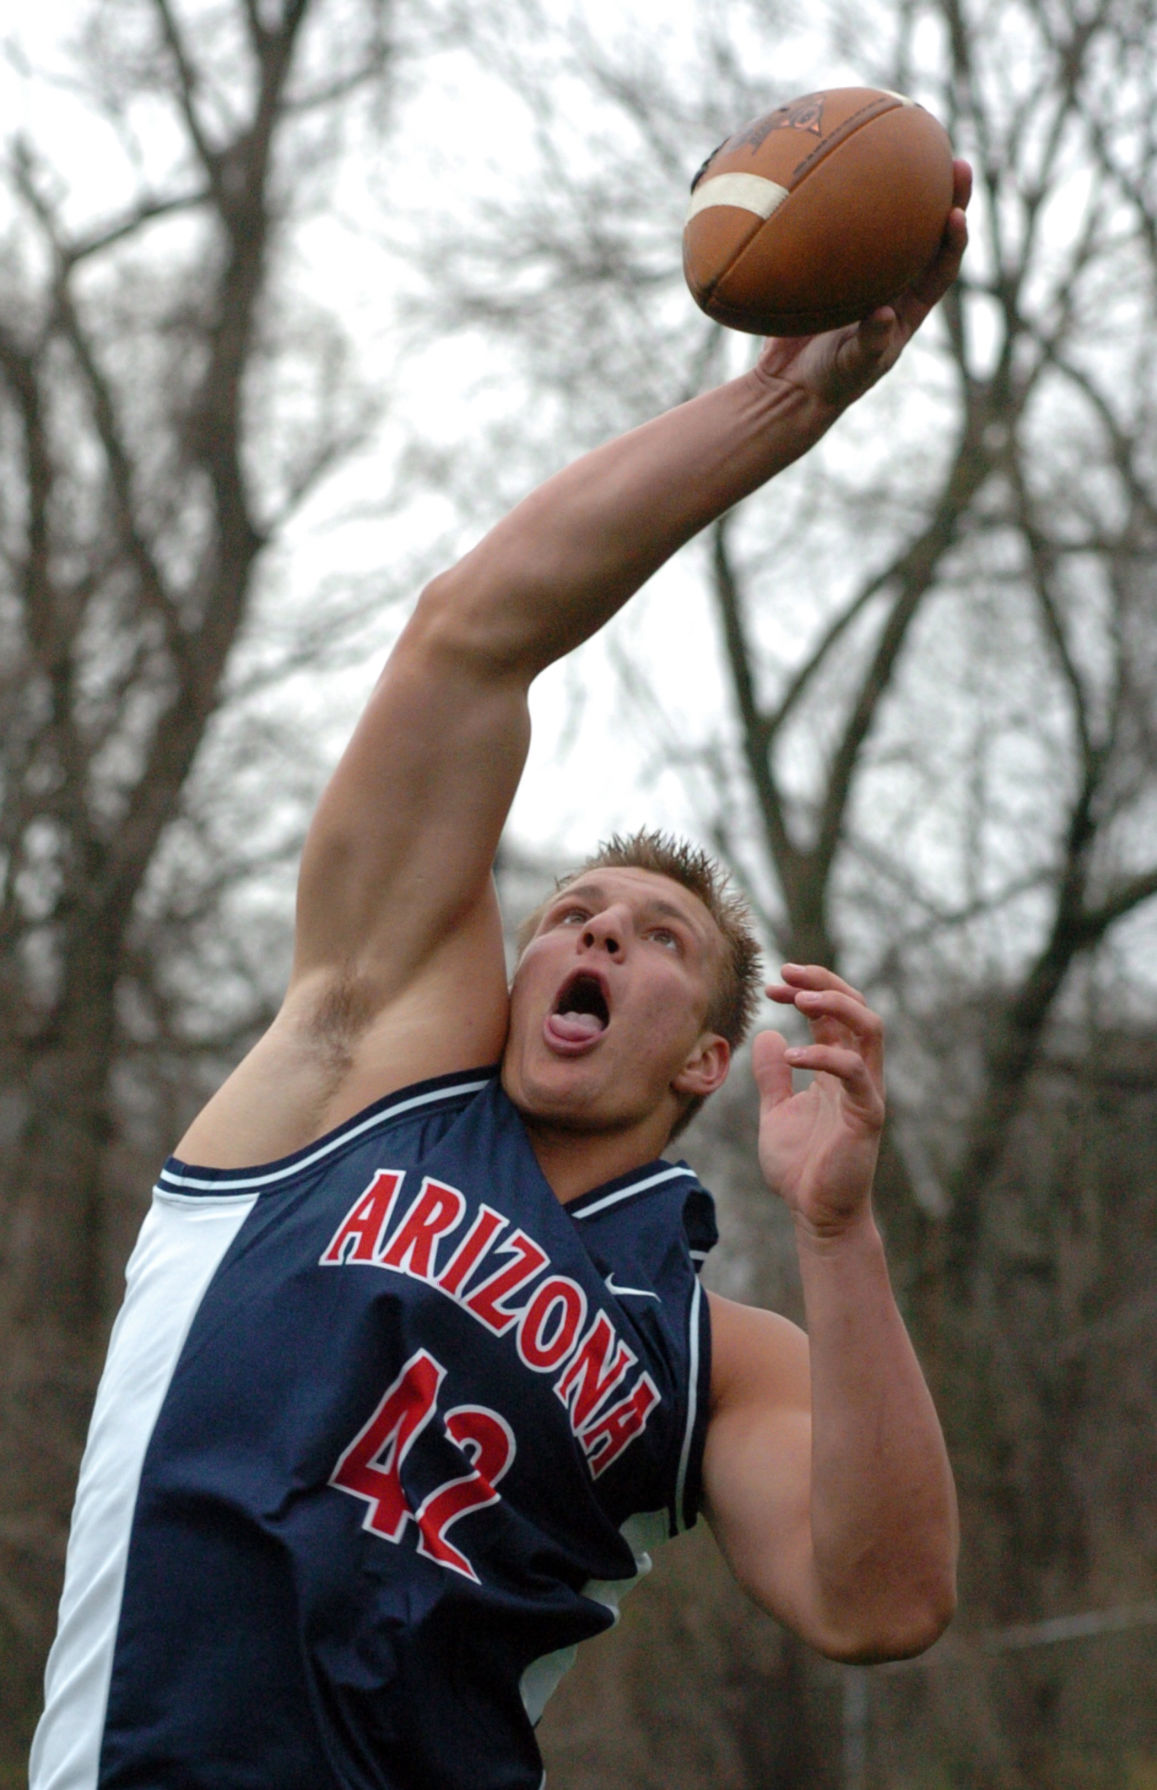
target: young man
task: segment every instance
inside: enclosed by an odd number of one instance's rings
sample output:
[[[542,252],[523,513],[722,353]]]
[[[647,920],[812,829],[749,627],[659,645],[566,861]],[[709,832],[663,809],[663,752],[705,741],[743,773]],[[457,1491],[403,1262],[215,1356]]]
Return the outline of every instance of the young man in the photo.
[[[768,345],[754,371],[587,456],[530,497],[422,596],[319,808],[303,856],[292,982],[277,1021],[192,1125],[161,1177],[130,1271],[82,1471],[57,1642],[32,1763],[32,1790],[323,1790],[537,1790],[542,1774],[532,1724],[579,1640],[605,1627],[653,1541],[707,1514],[739,1580],[758,1601],[833,1658],[872,1659],[918,1651],[937,1636],[952,1610],[955,1533],[953,1489],[934,1412],[892,1299],[868,1200],[883,1110],[880,1024],[858,994],[825,969],[788,966],[768,994],[809,1019],[814,1042],[791,1052],[773,1031],[756,1040],[763,1173],[795,1214],[809,1335],[773,1315],[700,1295],[694,1267],[714,1238],[709,1199],[688,1169],[658,1157],[682,1117],[722,1083],[750,1001],[752,950],[734,903],[704,860],[647,836],[603,854],[562,886],[536,918],[509,992],[490,867],[528,746],[527,690],[536,673],[599,628],[680,544],[805,451],[886,368],[958,271],[968,176],[962,166],[940,257],[917,288],[855,329]],[[793,1066],[818,1072],[806,1093],[792,1094]]]

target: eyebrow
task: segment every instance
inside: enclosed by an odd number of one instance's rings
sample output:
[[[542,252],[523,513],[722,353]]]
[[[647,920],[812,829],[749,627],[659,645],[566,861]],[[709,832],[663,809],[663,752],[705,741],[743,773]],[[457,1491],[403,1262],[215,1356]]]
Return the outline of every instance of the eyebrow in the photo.
[[[648,911],[662,916],[671,917],[681,920],[688,926],[694,926],[691,918],[676,904],[669,902],[660,896],[648,902]]]
[[[694,934],[698,937],[700,933],[693,920],[682,908],[661,895],[647,897],[646,911],[651,914],[680,921]],[[594,881],[568,884],[550,903],[550,909],[569,898],[589,897],[604,900],[608,899],[606,886]]]

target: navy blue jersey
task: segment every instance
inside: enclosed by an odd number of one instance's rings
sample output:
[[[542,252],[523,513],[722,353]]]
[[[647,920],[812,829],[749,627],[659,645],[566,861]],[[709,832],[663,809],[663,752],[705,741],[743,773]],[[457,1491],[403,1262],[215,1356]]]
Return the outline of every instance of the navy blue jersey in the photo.
[[[82,1469],[46,1709],[33,1751],[31,1790],[540,1790],[543,1775],[533,1725],[579,1642],[607,1627],[655,1542],[695,1521],[707,1409],[710,1333],[695,1270],[716,1237],[711,1201],[686,1165],[656,1161],[562,1206],[541,1174],[520,1118],[491,1070],[438,1078],[392,1094],[314,1144],[275,1164],[238,1172],[167,1163],[130,1266]]]

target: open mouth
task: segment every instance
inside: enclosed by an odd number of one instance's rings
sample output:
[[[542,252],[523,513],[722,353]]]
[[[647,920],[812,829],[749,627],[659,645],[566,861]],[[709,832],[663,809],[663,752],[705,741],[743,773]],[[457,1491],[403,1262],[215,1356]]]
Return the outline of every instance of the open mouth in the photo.
[[[606,994],[599,977],[591,973],[579,971],[569,978],[560,992],[550,1018],[551,1029],[555,1036],[569,1042],[581,1042],[598,1036],[607,1028],[610,1016]]]

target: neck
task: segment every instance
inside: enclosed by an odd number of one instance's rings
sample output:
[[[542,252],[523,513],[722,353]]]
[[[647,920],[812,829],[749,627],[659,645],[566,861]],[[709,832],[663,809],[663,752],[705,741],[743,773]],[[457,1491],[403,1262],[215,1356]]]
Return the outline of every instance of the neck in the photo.
[[[523,1120],[531,1146],[544,1176],[559,1201],[565,1205],[591,1189],[653,1161],[662,1152],[667,1140],[667,1124],[652,1120],[622,1131],[586,1132],[544,1122],[524,1113]]]

